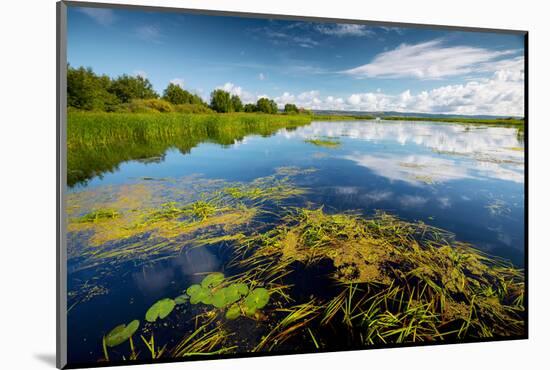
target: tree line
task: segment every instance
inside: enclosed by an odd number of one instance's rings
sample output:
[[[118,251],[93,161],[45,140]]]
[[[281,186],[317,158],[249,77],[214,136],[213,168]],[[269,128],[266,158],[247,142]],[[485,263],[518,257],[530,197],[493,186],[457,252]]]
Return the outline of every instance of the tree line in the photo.
[[[81,110],[118,111],[121,105],[128,104],[137,100],[162,100],[174,105],[194,105],[209,108],[219,113],[242,112],[260,112],[272,114],[278,113],[278,107],[274,100],[263,97],[258,99],[255,104],[244,104],[238,95],[233,95],[223,89],[215,89],[210,95],[210,102],[206,103],[201,97],[186,90],[174,83],[169,83],[161,96],[154,90],[149,80],[143,76],[131,76],[126,74],[113,78],[106,75],[98,75],[90,68],[74,68],[68,65],[67,76],[67,103],[69,107]],[[283,111],[288,114],[309,113],[308,111],[293,104],[286,104]]]

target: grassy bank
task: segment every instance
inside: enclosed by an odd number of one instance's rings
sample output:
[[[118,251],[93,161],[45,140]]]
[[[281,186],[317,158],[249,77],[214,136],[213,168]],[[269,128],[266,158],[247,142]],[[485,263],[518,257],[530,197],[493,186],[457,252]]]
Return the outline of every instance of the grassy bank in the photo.
[[[68,116],[68,133],[67,140],[69,148],[76,146],[105,145],[113,143],[131,142],[129,143],[176,139],[186,136],[211,138],[222,144],[230,144],[250,133],[269,135],[276,129],[287,127],[296,127],[310,122],[312,118],[308,116],[298,115],[277,115],[242,113],[226,114],[191,114],[169,113],[160,114],[154,113],[135,113],[71,112]]]
[[[216,114],[142,113],[69,112],[67,132],[68,168],[68,185],[72,186],[78,183],[82,183],[97,175],[116,170],[120,163],[129,160],[148,160],[161,159],[168,148],[174,147],[184,153],[202,142],[212,142],[224,145],[230,145],[250,134],[268,136],[283,128],[291,129],[311,122],[312,117],[308,115],[276,115],[248,113]]]

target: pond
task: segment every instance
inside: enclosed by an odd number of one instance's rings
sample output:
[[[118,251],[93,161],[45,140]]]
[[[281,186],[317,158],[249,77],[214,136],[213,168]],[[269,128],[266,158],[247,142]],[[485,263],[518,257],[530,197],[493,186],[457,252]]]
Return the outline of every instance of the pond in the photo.
[[[323,215],[352,215],[369,219],[383,213],[415,225],[427,225],[445,233],[445,243],[464,242],[489,255],[511,262],[514,268],[524,268],[524,166],[523,133],[516,128],[460,124],[396,121],[352,120],[348,121],[319,121],[291,129],[281,129],[270,135],[251,134],[228,145],[221,145],[212,140],[205,140],[185,151],[172,147],[160,156],[130,160],[120,163],[110,172],[99,173],[69,189],[68,288],[69,363],[103,361],[102,337],[117,325],[138,319],[142,321],[143,339],[133,338],[140,355],[133,357],[125,344],[109,349],[111,359],[147,358],[145,341],[154,333],[158,353],[165,346],[164,356],[182,356],[180,342],[197,328],[197,317],[213,324],[216,320],[225,322],[224,335],[238,338],[226,344],[221,338],[205,338],[202,349],[218,354],[255,351],[286,351],[307,339],[308,343],[301,351],[363,347],[350,340],[343,344],[331,342],[330,334],[344,329],[312,327],[287,342],[289,347],[258,344],[275,329],[285,313],[285,303],[306,304],[312,296],[318,305],[339,293],[338,285],[332,283],[334,268],[344,267],[336,259],[316,258],[316,264],[307,263],[294,252],[291,267],[278,280],[277,286],[288,286],[288,300],[276,298],[278,288],[272,288],[272,297],[261,317],[230,320],[214,316],[211,306],[187,303],[179,305],[163,323],[145,323],[144,314],[158,299],[180,296],[191,284],[200,283],[207,273],[223,272],[227,278],[243,274],[243,266],[235,262],[253,253],[254,246],[243,255],[241,246],[254,244],[249,238],[268,232],[286,222],[285,238],[298,220],[283,221],[293,209],[322,210]],[[173,220],[190,220],[183,227]],[[318,217],[306,213],[301,220]]]

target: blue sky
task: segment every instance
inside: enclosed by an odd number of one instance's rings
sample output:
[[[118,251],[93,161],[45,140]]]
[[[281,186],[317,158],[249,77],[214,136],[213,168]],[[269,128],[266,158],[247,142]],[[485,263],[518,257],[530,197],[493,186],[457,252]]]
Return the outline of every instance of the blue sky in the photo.
[[[372,111],[390,110],[413,112],[471,114],[523,115],[524,74],[523,69],[523,37],[518,35],[448,31],[427,29],[378,27],[352,24],[319,23],[130,10],[72,7],[68,11],[68,62],[73,66],[92,67],[97,73],[117,76],[124,73],[145,75],[159,93],[172,81],[206,98],[213,89],[222,88],[240,96],[246,102],[251,102],[262,96],[274,99],[280,107],[289,102],[312,109]]]

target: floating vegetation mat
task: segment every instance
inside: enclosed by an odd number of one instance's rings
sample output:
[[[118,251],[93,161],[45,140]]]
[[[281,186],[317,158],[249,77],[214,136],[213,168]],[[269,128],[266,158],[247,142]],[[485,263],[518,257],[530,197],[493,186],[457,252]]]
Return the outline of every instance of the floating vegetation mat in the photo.
[[[317,139],[309,139],[305,140],[305,142],[316,146],[328,148],[337,148],[341,146],[341,142],[339,140],[333,139],[328,139],[319,138]]]
[[[142,182],[117,188],[110,186],[99,189],[70,194],[68,201],[69,258],[80,259],[79,267],[84,268],[108,261],[149,260],[156,255],[163,255],[168,252],[177,252],[188,246],[198,246],[240,240],[243,236],[242,232],[255,229],[253,222],[270,208],[283,206],[286,199],[303,195],[307,189],[297,187],[291,181],[291,177],[312,173],[315,169],[299,169],[292,167],[281,167],[273,175],[260,178],[248,183],[231,183],[192,176],[176,180],[147,180],[147,185]]]
[[[456,240],[453,234],[421,222],[410,222],[382,212],[367,216],[356,213],[332,213],[302,199],[308,189],[296,185],[297,179],[312,174],[316,170],[285,167],[273,174],[247,183],[236,183],[192,177],[177,180],[163,179],[76,193],[69,195],[69,254],[70,272],[88,270],[100,275],[103,270],[116,277],[117,266],[124,263],[144,263],[177,255],[188,249],[222,245],[229,255],[219,271],[204,271],[193,283],[181,286],[178,293],[149,302],[149,307],[140,315],[133,314],[112,327],[103,327],[97,336],[98,361],[192,357],[227,353],[308,351],[365,348],[372,345],[421,342],[452,342],[483,338],[516,337],[524,335],[524,273],[505,261],[488,255],[469,245]],[[73,307],[110,294],[109,286],[97,276],[74,284],[82,293],[69,293]]]
[[[357,344],[394,343],[441,340],[456,340],[468,337],[479,338],[520,335],[524,332],[523,309],[524,284],[523,273],[504,261],[487,255],[468,245],[454,240],[452,234],[420,222],[416,223],[407,222],[385,213],[379,213],[370,218],[352,214],[327,214],[321,209],[307,209],[299,208],[284,217],[283,223],[269,232],[255,236],[247,241],[247,247],[253,254],[241,262],[244,266],[293,266],[297,263],[309,266],[329,261],[332,268],[331,277],[335,283],[341,285],[340,293],[323,303],[318,324],[325,325],[333,323],[348,325]]]

